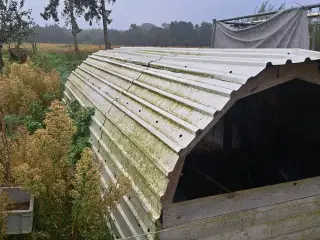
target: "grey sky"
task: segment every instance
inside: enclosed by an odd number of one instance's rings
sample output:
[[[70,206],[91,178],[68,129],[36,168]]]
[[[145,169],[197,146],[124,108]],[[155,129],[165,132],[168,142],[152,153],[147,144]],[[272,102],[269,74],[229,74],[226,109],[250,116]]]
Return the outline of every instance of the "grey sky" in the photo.
[[[135,23],[139,25],[147,22],[152,23],[158,26],[165,22],[167,23],[175,20],[190,21],[195,24],[205,21],[210,22],[213,18],[220,19],[244,15],[253,13],[256,6],[261,4],[262,0],[178,0],[117,0],[116,5],[112,6],[111,5],[113,22],[110,27],[116,29],[128,29],[131,23]],[[46,23],[40,16],[40,12],[42,12],[45,5],[47,4],[48,0],[26,0],[26,7],[33,9],[33,16],[37,24],[41,25],[45,25]],[[293,2],[295,2],[304,5],[319,3],[319,0],[295,0],[291,1],[286,1],[288,6],[299,6]],[[89,28],[90,26],[82,20],[79,21],[81,28]],[[284,1],[274,0],[270,0],[273,4],[278,5]],[[98,27],[102,25],[94,24],[93,27]],[[60,25],[64,23],[62,18]],[[49,20],[47,23],[52,23]]]

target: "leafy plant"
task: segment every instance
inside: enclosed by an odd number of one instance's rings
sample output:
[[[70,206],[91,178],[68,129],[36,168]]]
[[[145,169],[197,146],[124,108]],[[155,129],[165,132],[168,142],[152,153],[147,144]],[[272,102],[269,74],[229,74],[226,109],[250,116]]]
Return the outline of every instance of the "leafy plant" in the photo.
[[[45,115],[48,110],[49,109],[45,107],[38,102],[35,102],[30,104],[29,109],[29,115],[24,116],[14,115],[6,115],[4,118],[6,124],[7,134],[9,137],[13,137],[15,133],[20,126],[24,125],[29,132],[29,133],[33,134],[36,130],[44,127],[43,121],[45,117]]]
[[[89,142],[90,131],[89,128],[91,120],[91,118],[94,114],[94,110],[95,109],[91,108],[82,107],[79,102],[75,100],[76,101],[72,101],[69,105],[69,113],[71,117],[74,121],[77,128],[77,132],[73,135],[73,140],[72,145],[69,152],[69,156],[72,163],[74,164],[80,159],[81,155],[81,154],[86,147],[91,147],[91,144]]]

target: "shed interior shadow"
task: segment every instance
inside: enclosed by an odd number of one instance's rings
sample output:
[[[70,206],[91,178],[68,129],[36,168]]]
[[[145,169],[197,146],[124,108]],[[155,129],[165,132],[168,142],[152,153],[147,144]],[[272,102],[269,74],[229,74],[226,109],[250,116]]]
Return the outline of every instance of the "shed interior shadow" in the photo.
[[[316,176],[320,176],[320,113],[319,109],[320,99],[320,86],[297,79],[291,81],[239,100],[231,108],[208,133],[186,158],[173,202],[179,202],[209,196],[259,187],[280,183],[299,180]]]

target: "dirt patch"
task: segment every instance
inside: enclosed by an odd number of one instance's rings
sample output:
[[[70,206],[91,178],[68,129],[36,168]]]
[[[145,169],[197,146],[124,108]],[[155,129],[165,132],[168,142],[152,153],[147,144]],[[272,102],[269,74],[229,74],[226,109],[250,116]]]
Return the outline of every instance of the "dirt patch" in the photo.
[[[20,203],[16,203],[10,204],[10,207],[9,205],[8,211],[17,210],[28,210],[30,205],[30,202],[24,202]]]

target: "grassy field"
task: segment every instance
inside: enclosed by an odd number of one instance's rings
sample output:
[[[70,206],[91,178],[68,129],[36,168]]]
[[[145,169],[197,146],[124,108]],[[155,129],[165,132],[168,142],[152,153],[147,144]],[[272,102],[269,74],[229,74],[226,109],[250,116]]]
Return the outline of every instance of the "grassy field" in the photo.
[[[37,51],[40,53],[68,53],[73,52],[74,49],[72,44],[61,44],[43,43],[37,43]],[[85,52],[95,52],[100,50],[103,49],[103,45],[83,44],[79,44],[80,51]],[[21,44],[21,48],[24,48],[28,50],[32,51],[32,45],[28,43]],[[9,47],[7,44],[4,48],[6,51]],[[14,47],[13,45],[10,47]]]
[[[35,62],[39,66],[47,70],[56,69],[60,74],[62,82],[65,83],[68,77],[72,71],[86,59],[89,55],[102,49],[103,49],[103,45],[83,44],[79,44],[80,52],[75,54],[72,44],[61,44],[41,43],[37,43],[37,53],[33,55],[32,52],[32,45],[27,43],[21,45],[21,48],[27,49],[30,55],[31,60]],[[7,44],[4,48],[3,54],[4,58],[8,58],[8,50],[9,46]],[[119,47],[118,45],[113,47]]]

